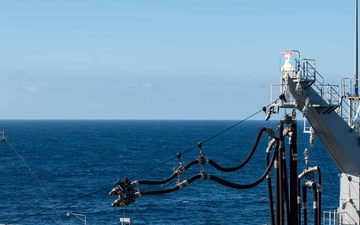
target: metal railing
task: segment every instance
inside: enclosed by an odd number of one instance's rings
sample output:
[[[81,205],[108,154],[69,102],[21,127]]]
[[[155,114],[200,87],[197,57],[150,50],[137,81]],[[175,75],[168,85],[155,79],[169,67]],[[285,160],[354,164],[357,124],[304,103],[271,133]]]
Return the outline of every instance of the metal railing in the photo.
[[[314,59],[303,59],[302,67],[299,61],[299,66],[301,69],[303,71],[301,80],[303,81],[307,81],[308,82],[313,83],[320,78],[323,84],[323,77],[317,72],[316,68],[316,64]]]
[[[352,120],[357,119],[359,118],[355,118],[356,114],[356,110],[358,109],[360,102],[359,103],[359,98],[356,98],[353,94],[354,89],[352,84],[353,80],[354,79],[348,78],[342,78],[341,81],[341,107],[338,111],[339,115],[341,115],[344,120],[352,127],[357,122]]]
[[[282,102],[279,99],[280,94],[283,93],[283,92],[285,88],[285,84],[284,83],[282,84],[272,84],[271,87],[271,97],[270,102],[276,102],[274,101],[279,100],[278,102],[279,102],[281,107],[285,107],[286,109],[286,106],[293,107],[295,100],[292,95],[288,96],[289,97],[291,98],[286,102]]]
[[[322,225],[342,225],[339,222],[338,214],[336,210],[332,210],[328,211],[323,211],[323,214]]]
[[[302,80],[310,83],[309,85],[331,106],[338,107],[334,110],[339,116],[351,126],[353,125],[352,119],[354,116],[359,102],[353,101],[348,98],[351,94],[353,90],[351,84],[352,80],[348,78],[343,78],[341,82],[341,94],[339,85],[324,84],[324,78],[317,71],[315,65],[315,61],[311,59],[304,59],[303,66],[299,66],[303,71],[303,78]],[[349,82],[350,84],[346,83]]]
[[[341,91],[339,85],[335,85],[325,84],[323,76],[316,70],[316,63],[314,59],[300,59],[300,53],[299,57],[292,62],[294,62],[293,66],[294,70],[288,71],[283,71],[283,78],[281,84],[273,84],[271,87],[271,100],[277,107],[286,108],[294,107],[295,101],[292,96],[287,96],[287,100],[286,102],[278,100],[280,95],[285,93],[286,82],[286,75],[295,78],[294,82],[308,83],[302,88],[312,88],[329,106],[328,114],[334,110],[350,127],[358,126],[360,132],[360,116],[355,114],[360,104],[360,99],[353,95],[352,79],[347,78],[343,78],[341,82]]]

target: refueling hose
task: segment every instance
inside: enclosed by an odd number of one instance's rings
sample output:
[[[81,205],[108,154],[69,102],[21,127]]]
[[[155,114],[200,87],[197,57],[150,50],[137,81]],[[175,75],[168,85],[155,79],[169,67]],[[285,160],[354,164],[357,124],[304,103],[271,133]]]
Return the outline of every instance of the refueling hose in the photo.
[[[318,221],[319,215],[318,201],[317,188],[315,183],[311,181],[307,181],[303,186],[303,202],[304,220],[304,225],[307,225],[307,188],[312,188],[313,190],[314,202],[313,200],[314,218],[314,225],[319,225],[319,221],[320,223],[319,219]]]
[[[198,174],[190,178],[179,183],[173,187],[168,189],[160,190],[142,191],[140,191],[141,195],[151,195],[164,194],[173,192],[179,190],[183,187],[185,187],[189,184],[196,180],[201,178],[203,176],[200,174]]]
[[[136,198],[138,198],[144,195],[153,195],[170,193],[176,191],[198,179],[211,180],[225,186],[237,189],[245,189],[252,188],[258,185],[268,176],[276,158],[278,157],[279,143],[279,139],[275,137],[273,131],[263,126],[258,132],[254,143],[245,160],[235,167],[225,168],[219,165],[212,160],[209,160],[204,157],[201,152],[201,143],[198,145],[200,149],[200,156],[196,159],[184,166],[182,164],[180,158],[180,154],[177,155],[180,161],[180,166],[167,178],[163,180],[143,180],[131,182],[126,178],[122,183],[120,180],[116,183],[117,187],[112,190],[109,194],[113,196],[118,196],[118,199],[111,205],[114,207],[125,206],[134,203]],[[224,172],[228,172],[235,171],[243,167],[252,157],[259,143],[261,136],[265,130],[272,139],[266,151],[266,169],[262,176],[252,183],[248,184],[239,184],[227,181],[219,177],[205,174],[203,169],[200,173],[193,176],[188,179],[181,182],[178,179],[178,183],[174,187],[166,189],[160,190],[142,191],[138,189],[138,193],[134,191],[134,188],[142,184],[151,185],[160,185],[170,181],[181,174],[190,167],[196,164],[202,164],[204,169],[204,164],[208,163],[220,170]],[[272,158],[269,163],[270,150],[276,145]],[[271,189],[268,193],[272,196]]]
[[[304,225],[307,225],[307,187],[304,183],[303,188],[303,203],[302,201],[303,206],[303,210],[304,216],[303,214],[304,221]]]
[[[142,180],[138,181],[139,185],[143,184],[148,185],[159,185],[164,184],[170,181],[189,168],[194,165],[198,163],[198,160],[196,159],[184,166],[180,166],[177,170],[174,171],[172,175],[167,178],[163,180]]]
[[[192,166],[196,164],[203,164],[208,163],[218,170],[225,172],[232,172],[238,170],[244,166],[250,160],[254,153],[257,147],[263,132],[265,131],[270,135],[268,136],[273,136],[272,130],[266,127],[261,127],[259,130],[254,143],[245,160],[238,165],[234,167],[226,168],[221,166],[214,161],[210,159],[205,159],[202,155],[198,158],[196,159],[184,166],[181,166],[176,170],[167,178],[163,180],[142,180],[138,181],[139,185],[143,184],[148,185],[159,185],[167,183]]]
[[[277,157],[278,146],[277,144],[273,155],[273,156],[264,173],[259,179],[254,182],[250,184],[238,184],[231,182],[225,180],[216,176],[200,173],[192,177],[177,184],[173,187],[168,189],[158,190],[144,191],[140,191],[141,195],[149,195],[164,194],[173,192],[178,190],[186,186],[195,180],[200,179],[208,180],[212,180],[224,186],[225,186],[237,189],[246,189],[251,188],[256,186],[264,180],[269,173],[272,167],[276,157]],[[140,185],[142,181],[138,181]]]
[[[215,168],[223,172],[232,172],[240,169],[245,165],[246,165],[253,155],[257,147],[260,140],[261,136],[263,132],[268,130],[268,128],[267,127],[263,127],[259,129],[258,133],[251,149],[243,162],[242,162],[238,165],[234,167],[232,167],[226,168],[219,165],[214,161],[210,159],[207,162]]]
[[[252,188],[256,186],[262,182],[266,177],[269,173],[277,156],[276,154],[278,150],[278,146],[277,144],[275,151],[271,160],[270,163],[266,169],[264,173],[259,179],[252,183],[248,184],[238,184],[230,182],[216,176],[211,175],[209,178],[209,179],[219,183],[220,184],[224,186],[225,186],[237,189],[247,189]]]
[[[321,180],[321,175],[320,168],[317,166],[313,167],[307,168],[298,176],[297,187],[298,194],[297,192],[298,206],[298,223],[301,224],[301,206],[300,193],[300,189],[301,179],[311,174],[316,171],[317,171],[318,179],[318,185],[311,181],[308,181],[304,184],[303,189],[303,206],[306,205],[306,187],[310,188],[311,187],[313,188],[314,198],[314,223],[315,225],[319,225],[320,224],[321,202],[321,195],[322,191]],[[304,215],[304,224],[307,223],[307,216],[308,215]],[[304,208],[304,214],[307,212]]]
[[[269,173],[266,177],[267,186],[268,196],[269,207],[270,219],[270,223],[271,225],[275,225],[274,213],[273,198],[272,190],[271,177]],[[273,138],[270,142],[266,151],[266,167],[268,167],[270,163],[270,152],[271,150],[275,144],[278,144],[278,140],[277,138]]]

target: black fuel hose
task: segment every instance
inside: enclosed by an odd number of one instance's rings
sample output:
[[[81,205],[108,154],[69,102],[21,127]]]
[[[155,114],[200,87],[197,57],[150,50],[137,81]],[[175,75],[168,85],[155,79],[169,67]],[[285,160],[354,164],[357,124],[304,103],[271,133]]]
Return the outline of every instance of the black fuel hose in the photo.
[[[269,173],[266,177],[267,186],[268,196],[269,207],[270,219],[270,223],[271,225],[275,225],[274,209],[273,198],[272,188],[271,177]],[[276,144],[278,144],[278,139],[274,138],[269,145],[269,146],[266,152],[266,166],[267,168],[270,163],[270,149]]]
[[[276,157],[277,157],[278,145],[276,145],[275,151],[271,160],[263,175],[256,181],[251,184],[245,184],[245,185],[233,183],[225,180],[216,176],[208,175],[200,173],[190,178],[179,183],[173,187],[168,189],[160,190],[140,191],[141,196],[142,195],[150,195],[165,194],[173,192],[185,187],[194,181],[198,179],[212,180],[221,184],[225,186],[237,189],[246,189],[254,187],[263,181],[268,174],[269,174],[270,170],[271,169]],[[197,163],[197,160],[194,161],[188,164],[189,165],[195,163]]]
[[[321,210],[321,196],[322,192],[321,179],[321,172],[319,167],[315,165],[315,167],[308,168],[303,171],[299,176],[298,174],[297,189],[297,198],[300,199],[300,189],[301,179],[307,176],[316,171],[317,171],[318,177],[318,181],[317,179],[318,185],[318,189],[316,186],[312,189],[316,188],[316,194],[314,191],[314,198],[318,205],[316,211],[314,208],[314,216],[315,216],[314,220],[316,224],[320,224],[320,220],[321,220],[320,216]],[[301,215],[300,217],[301,209],[301,204],[302,203],[298,202],[298,223],[301,224]],[[306,200],[306,193],[302,194],[305,195],[305,199],[304,197],[302,198]],[[307,219],[304,214],[304,220]],[[303,192],[306,191],[303,187]]]
[[[164,184],[170,181],[176,177],[179,173],[179,171],[177,169],[172,175],[167,178],[163,180],[142,180],[138,181],[139,185],[143,184],[148,185],[159,185]],[[192,166],[198,163],[198,160],[196,159],[184,166],[182,170],[180,171],[182,172],[186,170]]]
[[[269,173],[277,156],[278,146],[277,146],[274,153],[269,165],[267,167],[264,173],[259,179],[254,182],[250,184],[238,184],[231,182],[225,180],[216,176],[210,176],[209,179],[219,183],[220,184],[231,188],[240,189],[247,189],[252,188],[256,186],[262,182],[266,177]]]
[[[245,165],[246,165],[253,155],[257,147],[261,137],[262,133],[267,130],[267,127],[263,127],[259,129],[258,133],[251,149],[243,162],[242,162],[238,165],[234,167],[232,167],[226,168],[219,165],[214,161],[210,159],[209,158],[208,163],[218,170],[225,172],[232,172],[237,170],[241,168]]]
[[[141,192],[141,195],[151,195],[164,194],[173,192],[178,190],[182,188],[182,187],[186,187],[189,184],[198,179],[201,179],[202,177],[202,175],[201,174],[197,174],[187,180],[185,180],[173,187],[168,189],[160,190],[143,191],[139,191]]]

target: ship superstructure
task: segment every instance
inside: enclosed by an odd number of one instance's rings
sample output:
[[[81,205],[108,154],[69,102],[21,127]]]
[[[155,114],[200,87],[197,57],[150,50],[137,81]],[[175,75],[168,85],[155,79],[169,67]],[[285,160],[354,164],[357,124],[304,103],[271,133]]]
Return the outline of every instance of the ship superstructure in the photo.
[[[360,168],[360,155],[359,116],[359,96],[356,92],[357,87],[351,88],[351,83],[357,84],[350,79],[342,79],[342,83],[341,87],[334,85],[325,84],[324,79],[316,69],[314,59],[301,59],[299,51],[293,50],[282,52],[281,82],[272,86],[272,102],[275,102],[268,108],[268,115],[271,113],[278,113],[280,108],[295,108],[301,112],[304,118],[304,123],[311,125],[305,127],[304,132],[310,133],[310,143],[313,143],[313,137],[318,138],[321,142],[339,171],[340,182],[339,205],[336,214],[335,220],[337,224],[347,225],[348,224],[360,224],[359,214],[360,204],[359,196],[360,188],[359,180]],[[280,100],[273,100],[278,97]]]

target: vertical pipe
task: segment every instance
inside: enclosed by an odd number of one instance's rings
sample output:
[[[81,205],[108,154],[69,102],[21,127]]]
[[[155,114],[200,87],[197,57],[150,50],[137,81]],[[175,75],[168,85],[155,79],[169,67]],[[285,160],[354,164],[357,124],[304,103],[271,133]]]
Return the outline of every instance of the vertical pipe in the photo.
[[[280,121],[279,126],[279,148],[278,153],[279,169],[278,174],[279,172],[279,178],[278,182],[279,188],[279,208],[277,209],[279,213],[279,225],[284,225],[284,214],[283,187],[283,161],[284,143],[283,128],[284,122],[282,121]]]
[[[290,128],[291,128],[291,131],[289,139],[290,149],[290,166],[289,164],[290,169],[289,173],[290,179],[289,177],[290,198],[289,203],[290,201],[290,208],[289,206],[290,214],[290,224],[296,225],[297,223],[297,216],[296,218],[297,210],[297,158],[297,125],[296,121],[292,121]]]
[[[354,63],[354,67],[355,91],[355,95],[358,96],[358,0],[355,0],[355,50]]]
[[[322,191],[321,176],[321,172],[319,167],[317,167],[318,177],[318,182],[317,180],[318,184],[317,192],[318,198],[317,196],[318,200],[318,208],[319,212],[318,219],[318,223],[320,224],[322,209],[321,206],[322,202],[321,201]]]
[[[290,223],[289,224],[290,216],[290,212],[289,197],[288,182],[287,173],[286,160],[285,151],[285,147],[284,149],[282,163],[282,185],[283,191],[284,201],[286,208],[286,224],[289,225],[294,225]]]
[[[300,225],[301,223],[301,204],[300,189],[301,178],[299,177],[298,176],[297,183],[297,206],[296,211],[297,209],[296,219],[297,221],[297,225]]]
[[[318,225],[320,224],[319,221],[319,214],[320,216],[319,212],[318,203],[317,188],[315,183],[313,181],[311,185],[311,186],[313,190],[314,201],[313,201],[314,217],[314,225]]]
[[[272,189],[270,173],[269,173],[266,178],[268,191],[269,211],[270,209],[270,223],[271,225],[275,225],[274,216],[273,199],[272,193]],[[266,161],[266,169],[270,163],[270,158],[269,160],[270,154],[271,153],[267,152]]]
[[[280,178],[279,177],[279,161],[278,156],[277,156],[274,163],[275,175],[275,206],[276,212],[275,221],[276,223],[274,224],[279,225],[280,223],[280,210],[279,212],[280,204],[280,199],[279,182]]]
[[[303,186],[303,211],[304,223],[302,224],[307,225],[307,187],[305,183]]]

